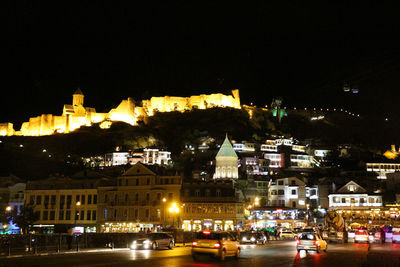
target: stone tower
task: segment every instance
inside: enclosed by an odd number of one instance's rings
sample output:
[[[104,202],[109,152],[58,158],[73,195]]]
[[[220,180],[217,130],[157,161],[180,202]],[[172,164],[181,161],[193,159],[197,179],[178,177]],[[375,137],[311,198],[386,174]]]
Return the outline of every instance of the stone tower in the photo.
[[[78,88],[73,95],[73,106],[83,106],[84,100],[84,96],[81,90],[79,89],[81,88]]]
[[[214,179],[238,179],[238,157],[231,144],[229,140],[227,134],[226,137],[216,156],[216,170],[214,175]]]

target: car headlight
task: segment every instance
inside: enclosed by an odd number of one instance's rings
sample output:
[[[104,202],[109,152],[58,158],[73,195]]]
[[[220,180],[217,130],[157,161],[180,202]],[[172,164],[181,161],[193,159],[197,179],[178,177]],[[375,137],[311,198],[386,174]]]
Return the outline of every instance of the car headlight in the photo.
[[[253,237],[252,236],[250,240],[253,242],[255,241],[255,238]]]
[[[135,242],[134,240],[131,245],[131,248],[134,249],[136,248],[137,244],[136,240]]]
[[[150,240],[146,240],[142,243],[147,244],[151,243],[150,242]]]
[[[244,237],[243,236],[242,241],[246,241],[247,239],[248,238]]]

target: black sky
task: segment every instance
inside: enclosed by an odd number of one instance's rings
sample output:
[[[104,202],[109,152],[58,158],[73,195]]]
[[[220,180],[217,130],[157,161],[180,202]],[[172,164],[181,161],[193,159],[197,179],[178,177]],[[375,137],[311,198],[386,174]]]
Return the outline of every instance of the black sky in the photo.
[[[131,1],[125,6],[109,1],[96,1],[91,4],[73,5],[69,2],[39,5],[33,1],[20,1],[5,8],[6,28],[4,32],[2,70],[2,96],[0,100],[0,122],[12,121],[18,124],[32,116],[46,113],[61,114],[63,103],[71,103],[71,93],[78,87],[85,93],[85,105],[94,107],[99,111],[107,111],[115,106],[123,99],[129,97],[139,100],[155,95],[183,95],[218,92],[229,93],[230,89],[239,88],[243,103],[255,102],[260,105],[270,104],[273,97],[282,96],[287,106],[345,107],[368,116],[383,117],[396,117],[399,94],[400,60],[398,10],[388,2],[378,1],[370,6],[361,1],[313,1],[306,4],[302,1],[247,1],[237,5],[227,2],[210,3],[205,1],[150,2],[146,5],[136,5]],[[343,93],[342,86],[347,79],[360,89],[360,94],[356,96]]]

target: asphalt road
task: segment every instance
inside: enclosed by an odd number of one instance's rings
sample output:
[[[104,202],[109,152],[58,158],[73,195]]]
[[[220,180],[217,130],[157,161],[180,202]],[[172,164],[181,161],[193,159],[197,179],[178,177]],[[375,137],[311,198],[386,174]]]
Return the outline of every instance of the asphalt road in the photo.
[[[240,259],[227,258],[225,262],[220,262],[213,259],[203,258],[198,262],[194,262],[191,257],[189,247],[182,247],[171,250],[160,250],[154,251],[150,250],[136,251],[122,250],[94,252],[64,253],[56,255],[40,256],[32,256],[8,258],[0,258],[0,266],[55,266],[59,267],[64,266],[144,266],[159,267],[170,266],[174,267],[185,266],[244,266],[248,267],[255,266],[332,266],[336,267],[355,266],[400,266],[400,245],[384,244],[356,244],[352,243],[346,244],[329,244],[327,253],[322,252],[321,254],[303,252],[297,253],[294,241],[274,241],[269,244],[262,246],[248,245],[242,246],[242,251]]]

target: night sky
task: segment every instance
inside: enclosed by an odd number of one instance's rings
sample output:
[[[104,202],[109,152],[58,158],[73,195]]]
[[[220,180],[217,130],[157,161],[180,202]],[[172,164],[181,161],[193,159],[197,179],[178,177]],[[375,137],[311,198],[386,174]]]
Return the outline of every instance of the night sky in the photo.
[[[282,96],[285,106],[310,107],[343,107],[373,118],[396,118],[398,112],[400,61],[398,10],[387,2],[378,1],[373,5],[368,6],[362,1],[329,1],[310,1],[309,6],[302,1],[273,1],[280,4],[259,1],[238,5],[229,2],[216,4],[205,1],[183,1],[159,3],[153,2],[146,6],[133,5],[123,6],[111,1],[96,1],[92,4],[73,5],[69,2],[38,5],[32,1],[17,1],[2,11],[6,24],[2,44],[2,96],[0,100],[0,122],[14,122],[17,130],[21,122],[43,113],[62,114],[62,105],[72,101],[72,94],[79,86],[85,94],[85,106],[90,106],[101,112],[107,112],[129,96],[137,100],[154,96],[174,95],[187,96],[194,94],[220,92],[227,94],[234,88],[240,89],[242,103],[270,104],[273,97]],[[348,81],[360,90],[358,96],[342,92],[343,81]]]

